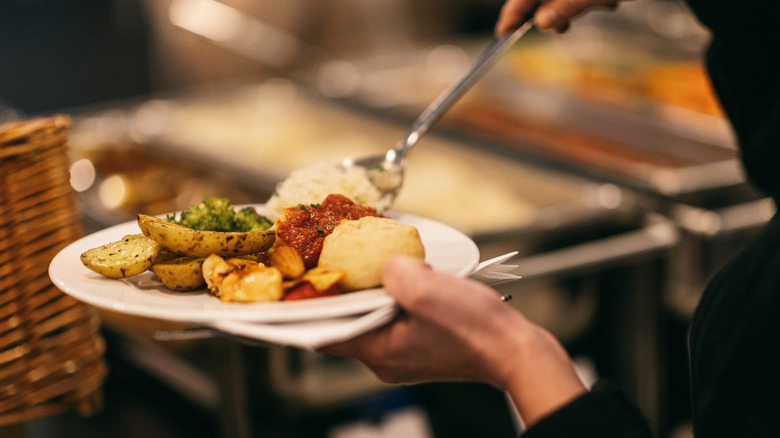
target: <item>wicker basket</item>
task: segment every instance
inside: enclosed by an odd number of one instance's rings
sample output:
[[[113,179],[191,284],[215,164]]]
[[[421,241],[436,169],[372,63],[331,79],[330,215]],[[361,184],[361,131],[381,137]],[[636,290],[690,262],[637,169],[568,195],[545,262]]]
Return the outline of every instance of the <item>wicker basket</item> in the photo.
[[[56,253],[66,245],[81,236],[81,226],[73,191],[69,183],[69,168],[66,148],[67,132],[70,122],[65,115],[0,124],[0,426],[74,409],[83,414],[93,413],[101,407],[101,387],[107,371],[104,355],[105,343],[99,332],[100,321],[95,309],[64,294],[53,285],[48,276],[48,265]]]

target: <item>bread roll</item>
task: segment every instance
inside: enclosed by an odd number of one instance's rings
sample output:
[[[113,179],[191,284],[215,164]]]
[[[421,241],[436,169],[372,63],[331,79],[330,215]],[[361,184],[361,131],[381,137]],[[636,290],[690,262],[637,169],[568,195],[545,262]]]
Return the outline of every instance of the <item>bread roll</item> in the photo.
[[[330,270],[342,270],[347,273],[338,284],[345,291],[376,287],[382,284],[381,276],[384,266],[389,256],[395,254],[405,255],[425,259],[425,251],[417,229],[392,219],[381,217],[364,217],[358,220],[343,220],[324,241],[318,265]]]

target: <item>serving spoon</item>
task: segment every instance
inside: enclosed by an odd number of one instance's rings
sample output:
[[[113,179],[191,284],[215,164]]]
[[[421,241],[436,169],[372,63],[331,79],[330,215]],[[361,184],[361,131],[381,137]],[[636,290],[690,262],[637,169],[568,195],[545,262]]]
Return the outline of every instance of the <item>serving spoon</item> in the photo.
[[[389,208],[395,200],[402,186],[404,178],[406,156],[418,141],[444,113],[490,69],[502,54],[533,27],[533,22],[529,20],[513,32],[505,35],[495,37],[459,79],[444,91],[419,115],[405,135],[393,148],[381,154],[356,159],[351,157],[342,160],[339,164],[342,168],[361,167],[366,169],[370,181],[379,191],[383,200]]]

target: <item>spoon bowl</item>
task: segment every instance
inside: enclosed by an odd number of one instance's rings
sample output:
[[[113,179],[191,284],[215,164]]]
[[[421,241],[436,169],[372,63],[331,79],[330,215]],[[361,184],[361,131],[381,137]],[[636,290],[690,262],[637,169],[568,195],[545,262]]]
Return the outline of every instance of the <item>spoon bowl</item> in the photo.
[[[338,164],[343,168],[359,167],[366,169],[366,175],[371,183],[378,191],[383,205],[390,207],[398,195],[403,184],[405,173],[405,163],[402,154],[406,149],[402,149],[394,148],[387,151],[385,153],[356,159],[350,157],[343,160]]]

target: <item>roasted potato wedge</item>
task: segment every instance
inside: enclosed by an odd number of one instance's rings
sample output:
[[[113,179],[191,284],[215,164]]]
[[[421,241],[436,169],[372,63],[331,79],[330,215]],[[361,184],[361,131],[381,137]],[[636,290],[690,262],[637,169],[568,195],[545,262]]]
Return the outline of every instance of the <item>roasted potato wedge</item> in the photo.
[[[151,267],[152,271],[165,286],[171,289],[179,291],[186,291],[198,289],[205,285],[205,281],[202,271],[202,266],[204,258],[196,258],[184,256],[154,263]]]
[[[86,267],[97,273],[110,278],[125,278],[140,274],[147,270],[158,256],[162,246],[154,240],[142,234],[126,235],[121,240],[88,250],[81,254],[80,259]]]
[[[153,264],[161,263],[169,261],[177,258],[184,257],[181,255],[171,251],[164,248],[161,248],[160,252],[156,258],[153,262]]]
[[[303,275],[306,270],[303,259],[298,251],[291,246],[279,246],[271,253],[269,261],[270,266],[277,268],[282,274],[285,279],[294,279]]]
[[[341,280],[345,277],[346,272],[342,270],[330,270],[320,267],[316,267],[307,271],[302,277],[303,281],[311,283],[317,291],[321,292],[326,290],[337,284]]]
[[[271,229],[261,231],[239,232],[227,232],[201,231],[182,226],[156,217],[138,214],[138,224],[143,234],[158,242],[165,249],[191,257],[206,257],[212,254],[224,256],[239,256],[257,253],[266,250],[272,246],[275,240],[275,231]]]

